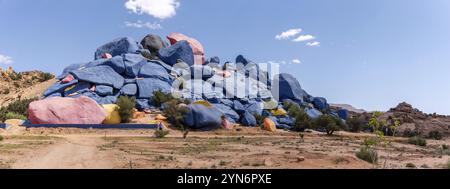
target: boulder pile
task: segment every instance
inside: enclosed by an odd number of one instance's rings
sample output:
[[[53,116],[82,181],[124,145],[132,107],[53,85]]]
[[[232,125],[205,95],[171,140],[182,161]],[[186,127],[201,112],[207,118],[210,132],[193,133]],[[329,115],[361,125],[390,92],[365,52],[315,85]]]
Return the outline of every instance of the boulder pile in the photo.
[[[106,118],[106,114],[96,112],[101,106],[115,104],[119,96],[132,96],[137,98],[136,108],[141,111],[152,109],[163,109],[164,105],[157,108],[153,100],[154,93],[158,91],[180,95],[184,98],[190,99],[193,103],[187,105],[189,112],[186,117],[185,124],[192,128],[205,130],[218,128],[222,125],[237,124],[248,126],[257,126],[255,115],[269,117],[264,122],[264,127],[272,131],[276,128],[289,129],[293,128],[294,120],[288,116],[282,102],[296,103],[303,108],[313,120],[328,111],[330,107],[325,98],[311,96],[306,91],[302,89],[300,84],[292,75],[283,73],[276,76],[271,80],[267,71],[262,69],[255,63],[241,55],[237,57],[235,63],[227,62],[222,64],[218,56],[206,59],[204,47],[198,40],[179,33],[173,33],[167,36],[169,44],[157,35],[148,35],[140,43],[128,37],[118,39],[101,46],[96,51],[93,61],[83,64],[76,64],[68,66],[57,78],[58,82],[47,90],[44,95],[45,99],[31,104],[29,109],[31,122],[35,124],[87,123],[96,123]],[[252,93],[248,87],[249,83],[254,83],[251,87],[263,89],[254,94],[241,97],[235,93],[242,88],[246,94]],[[280,92],[276,101],[270,89],[274,86],[278,86]],[[346,118],[346,112],[336,112],[332,114]],[[221,90],[209,90],[218,86]],[[202,100],[208,103],[194,103]],[[194,85],[201,84],[200,90]],[[200,73],[200,77],[193,73]],[[234,83],[230,84],[231,79]]]

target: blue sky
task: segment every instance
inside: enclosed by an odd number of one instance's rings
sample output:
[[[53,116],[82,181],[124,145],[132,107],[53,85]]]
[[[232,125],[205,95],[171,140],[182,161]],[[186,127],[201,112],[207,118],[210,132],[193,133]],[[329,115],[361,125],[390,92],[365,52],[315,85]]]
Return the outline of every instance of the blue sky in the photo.
[[[95,48],[117,37],[129,36],[139,40],[147,34],[152,33],[164,36],[171,32],[180,32],[196,38],[204,44],[208,56],[220,56],[222,60],[233,60],[238,54],[242,54],[256,62],[287,62],[281,65],[281,70],[295,75],[299,80],[303,88],[313,95],[326,97],[332,103],[346,103],[369,110],[386,110],[405,100],[425,112],[432,113],[450,114],[450,73],[450,1],[446,0],[293,0],[140,0],[127,3],[127,0],[0,0],[0,67],[5,68],[11,66],[20,71],[41,70],[58,74],[69,64],[87,62],[93,59]],[[281,34],[292,29],[302,29],[301,33],[282,39]],[[305,39],[315,37],[310,41],[294,42],[301,36]],[[300,64],[291,62],[296,59],[301,60]]]

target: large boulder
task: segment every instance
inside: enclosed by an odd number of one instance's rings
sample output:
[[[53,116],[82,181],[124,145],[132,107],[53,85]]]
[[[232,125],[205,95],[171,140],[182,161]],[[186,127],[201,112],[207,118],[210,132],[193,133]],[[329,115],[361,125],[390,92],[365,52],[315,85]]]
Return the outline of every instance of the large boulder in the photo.
[[[123,37],[125,38],[120,38],[106,44],[98,48],[95,53],[95,59],[102,59],[106,53],[107,53],[113,56],[120,56],[124,54],[131,53],[137,53],[140,49],[141,45],[133,39],[129,37]]]
[[[320,110],[325,110],[330,108],[330,105],[328,104],[326,99],[322,97],[315,97],[313,100],[314,107]]]
[[[78,98],[68,98],[54,97],[30,103],[28,111],[29,115],[29,119],[32,124],[100,124],[106,119],[107,115],[102,107],[95,101],[88,97],[82,96]]]
[[[212,130],[220,128],[222,123],[222,113],[216,109],[212,107],[210,107],[200,104],[193,104],[188,106],[189,111],[188,112],[185,117],[184,123],[189,127],[193,129],[206,130]]]
[[[113,87],[116,89],[120,89],[123,85],[125,81],[123,77],[116,72],[115,73],[114,69],[108,66],[95,66],[97,67],[92,67],[81,70],[71,71],[70,74],[72,74],[77,80],[91,83],[99,85],[105,85]]]
[[[181,61],[185,62],[186,63],[190,66],[194,65],[194,55],[191,47],[187,41],[180,41],[175,44],[169,47],[165,48],[159,50],[159,58],[165,63],[171,66],[173,66]]]
[[[304,102],[304,101],[309,95],[302,89],[300,84],[297,79],[293,76],[292,75],[283,73],[276,76],[275,77],[272,83],[273,86],[278,87],[279,91],[279,100],[282,101],[288,99],[292,100],[298,103]],[[276,96],[276,93],[272,95]]]
[[[244,126],[252,127],[256,127],[257,125],[257,121],[255,117],[250,113],[246,111],[243,115],[241,119],[241,122],[240,123]]]
[[[194,55],[194,60],[195,64],[200,65],[204,64],[205,62],[205,51],[203,45],[197,40],[180,33],[172,33],[167,36],[167,37],[172,45],[173,45],[180,41],[187,41],[191,47]]]
[[[149,34],[141,41],[141,46],[142,44],[143,48],[149,50],[152,56],[153,57],[157,57],[159,50],[165,48],[169,46],[165,41],[163,41],[161,37],[157,35]]]

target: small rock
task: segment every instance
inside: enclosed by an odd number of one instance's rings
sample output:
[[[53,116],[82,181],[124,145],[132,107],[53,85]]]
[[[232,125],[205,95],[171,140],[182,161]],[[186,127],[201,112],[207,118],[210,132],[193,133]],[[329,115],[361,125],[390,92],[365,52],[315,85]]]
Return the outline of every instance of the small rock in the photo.
[[[305,161],[305,157],[301,156],[297,158],[298,163],[299,162],[301,162]]]

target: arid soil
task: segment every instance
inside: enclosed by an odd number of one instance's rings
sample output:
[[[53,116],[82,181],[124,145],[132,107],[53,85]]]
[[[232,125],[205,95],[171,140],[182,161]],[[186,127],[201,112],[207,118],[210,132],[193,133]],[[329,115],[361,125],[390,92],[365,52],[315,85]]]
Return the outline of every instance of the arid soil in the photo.
[[[406,164],[412,164],[419,168],[444,168],[450,159],[450,151],[441,149],[443,144],[450,144],[450,139],[438,140],[428,140],[426,148],[408,144],[406,138],[388,138],[392,143],[387,147],[379,147],[380,160],[378,165],[371,164],[357,158],[354,153],[360,149],[363,139],[374,136],[367,134],[357,134],[341,132],[334,136],[326,136],[322,134],[313,132],[300,134],[292,132],[282,131],[275,133],[266,132],[258,128],[244,128],[240,127],[232,131],[221,130],[210,132],[190,132],[185,140],[181,131],[170,130],[170,134],[164,138],[158,139],[153,136],[153,130],[91,130],[69,129],[25,129],[13,128],[7,131],[0,131],[3,139],[0,143],[0,168],[33,168],[108,169],[165,169],[169,168],[192,169],[197,168],[220,169],[242,168],[247,169],[264,169],[268,168],[283,169],[326,169],[330,168],[359,169],[389,168],[400,169],[406,168]]]

